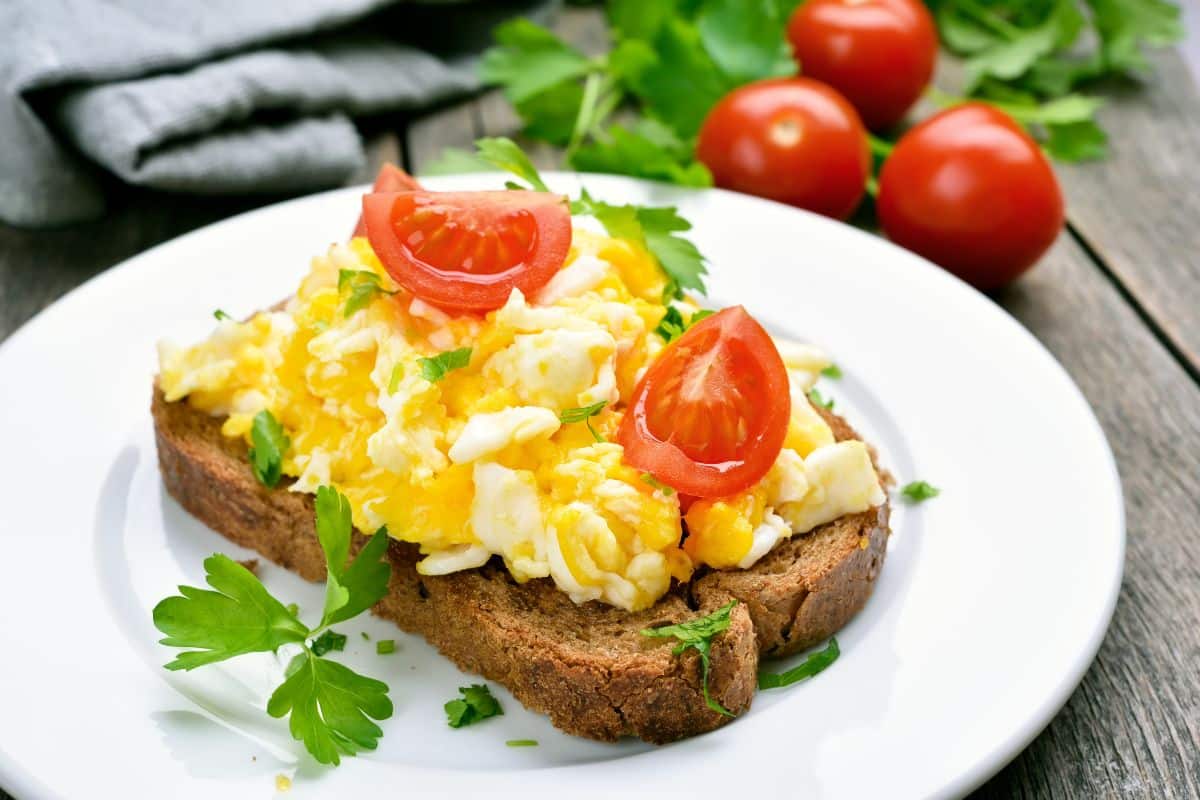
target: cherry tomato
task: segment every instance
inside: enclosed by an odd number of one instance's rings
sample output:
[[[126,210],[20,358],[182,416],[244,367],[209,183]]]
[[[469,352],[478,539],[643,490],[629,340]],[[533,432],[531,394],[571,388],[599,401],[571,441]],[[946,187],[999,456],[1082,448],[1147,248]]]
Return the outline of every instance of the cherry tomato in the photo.
[[[707,497],[732,495],[753,485],[767,473],[781,451],[790,418],[791,405],[788,376],[780,356],[770,336],[740,305],[725,309],[697,323],[658,356],[636,387],[618,431],[617,440],[624,448],[624,461],[676,489],[682,496]]]
[[[1053,243],[1064,222],[1063,197],[1054,172],[1036,143],[1008,115],[983,103],[970,103],[947,109],[915,126],[901,138],[882,167],[876,208],[882,227],[892,241],[927,258],[982,290],[994,289],[1014,279],[1031,266]]]
[[[742,86],[729,93],[710,110],[699,133],[697,156],[711,171],[718,186],[783,202],[836,218],[847,218],[862,198],[869,167],[869,154],[865,131],[854,108],[834,90],[809,78],[766,79]]]
[[[932,78],[938,50],[937,32],[931,15],[920,0],[806,0],[793,14],[788,23],[787,36],[803,74],[828,84],[843,94],[858,111],[865,124],[873,130],[886,130],[900,120],[920,96]]]
[[[370,194],[363,198],[363,213],[371,246],[393,279],[422,299],[449,311],[484,311],[502,307],[514,287],[528,295],[548,282],[564,263],[572,238],[570,215],[564,198],[556,194],[515,191],[441,192],[422,191]]]
[[[415,191],[423,188],[415,178],[390,162],[382,165],[373,186],[372,193],[388,192]],[[368,235],[364,218],[360,215],[353,233],[353,237],[364,237]]]

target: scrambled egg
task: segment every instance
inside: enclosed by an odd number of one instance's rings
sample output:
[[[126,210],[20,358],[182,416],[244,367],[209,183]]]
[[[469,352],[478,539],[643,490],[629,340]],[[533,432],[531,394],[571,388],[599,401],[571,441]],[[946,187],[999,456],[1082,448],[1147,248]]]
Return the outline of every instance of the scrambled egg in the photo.
[[[832,432],[804,395],[828,361],[814,348],[779,343],[792,379],[793,409],[785,448],[760,484],[734,497],[694,501],[686,515],[688,535],[684,540],[680,499],[623,462],[621,446],[611,441],[638,379],[665,344],[653,331],[664,314],[664,279],[655,261],[637,246],[577,229],[566,265],[530,299],[515,289],[505,306],[482,317],[453,317],[414,298],[392,281],[364,238],[333,246],[317,259],[284,310],[260,313],[246,322],[222,321],[208,340],[187,349],[161,343],[159,383],[169,402],[184,399],[205,412],[224,417],[223,433],[249,441],[253,417],[265,408],[275,415],[292,440],[282,471],[295,479],[288,490],[313,493],[321,485],[334,485],[350,500],[355,526],[369,532],[385,525],[392,536],[421,546],[420,572],[433,575],[476,567],[499,555],[516,581],[547,577],[576,602],[597,600],[631,610],[648,607],[701,563],[718,568],[750,566],[784,538],[884,501],[866,446],[856,442],[835,443]],[[382,289],[360,310],[345,316],[346,291],[338,287],[339,270],[370,271]],[[469,346],[469,363],[434,382],[425,377],[419,359]],[[606,402],[590,425],[607,441],[597,442],[585,424],[561,422],[562,411]]]

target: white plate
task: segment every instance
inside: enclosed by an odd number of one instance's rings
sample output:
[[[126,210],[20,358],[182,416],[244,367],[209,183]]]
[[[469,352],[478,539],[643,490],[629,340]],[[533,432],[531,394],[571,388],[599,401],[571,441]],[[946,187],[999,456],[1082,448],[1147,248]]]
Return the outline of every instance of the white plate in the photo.
[[[613,177],[585,176],[590,191],[609,200],[676,204],[695,225],[694,239],[711,260],[710,294],[717,303],[742,303],[775,331],[820,343],[834,355],[846,378],[822,387],[873,442],[901,483],[920,477],[941,486],[942,496],[915,508],[897,505],[887,561],[869,606],[839,636],[843,654],[834,666],[806,684],[760,694],[748,716],[714,733],[667,747],[600,744],[566,737],[499,690],[506,716],[460,731],[446,727],[441,706],[467,678],[420,641],[374,619],[353,622],[346,661],[390,683],[396,707],[378,751],[331,769],[317,767],[262,708],[280,665],[273,655],[251,656],[188,674],[168,673],[149,610],[180,583],[202,584],[202,557],[213,551],[249,556],[188,517],[160,488],[148,409],[156,339],[195,340],[209,332],[215,307],[240,317],[290,292],[313,254],[345,236],[357,212],[359,190],[326,193],[245,214],[161,245],[94,279],[44,312],[0,347],[1,625],[5,646],[0,681],[0,784],[20,796],[265,797],[280,773],[296,779],[291,796],[371,797],[383,789],[410,796],[452,791],[609,796],[620,790],[651,794],[913,798],[960,795],[983,781],[1019,752],[1061,707],[1095,655],[1112,612],[1121,576],[1124,542],[1122,495],[1111,452],[1087,404],[1060,366],[1026,331],[981,295],[918,258],[856,229],[772,203],[720,191],[693,192]],[[265,569],[267,585],[308,609],[320,606],[320,590],[276,568]],[[435,188],[479,188],[500,179],[475,176],[429,180]],[[358,631],[398,641],[397,654],[381,658]],[[573,192],[580,179],[556,174],[551,185]],[[537,738],[538,748],[508,749],[509,738]]]

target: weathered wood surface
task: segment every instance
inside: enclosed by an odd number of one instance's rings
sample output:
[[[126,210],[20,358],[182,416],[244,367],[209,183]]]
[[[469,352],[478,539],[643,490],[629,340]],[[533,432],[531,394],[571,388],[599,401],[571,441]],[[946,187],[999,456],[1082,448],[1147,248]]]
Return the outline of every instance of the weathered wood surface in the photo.
[[[1175,54],[1158,56],[1159,78],[1143,92],[1122,92],[1104,113],[1114,154],[1107,162],[1060,169],[1069,199],[1071,229],[1036,270],[996,299],[1047,344],[1076,380],[1096,410],[1116,454],[1124,485],[1130,536],[1125,580],[1112,627],[1095,663],[1063,711],[1023,754],[977,792],[975,797],[1150,798],[1200,798],[1200,498],[1200,174],[1200,97]],[[26,232],[0,226],[0,339],[59,296],[98,272],[161,241],[276,198],[196,198],[127,190],[116,194],[110,216],[100,222],[52,232]],[[404,138],[388,132],[371,137],[370,163],[359,178],[365,182],[382,160],[404,161],[417,172],[446,146],[466,146],[479,135],[512,134],[518,125],[508,106],[494,93],[413,121]],[[603,45],[603,29],[593,12],[570,10],[558,22],[559,31],[588,51]],[[554,151],[534,148],[539,166],[556,166]]]

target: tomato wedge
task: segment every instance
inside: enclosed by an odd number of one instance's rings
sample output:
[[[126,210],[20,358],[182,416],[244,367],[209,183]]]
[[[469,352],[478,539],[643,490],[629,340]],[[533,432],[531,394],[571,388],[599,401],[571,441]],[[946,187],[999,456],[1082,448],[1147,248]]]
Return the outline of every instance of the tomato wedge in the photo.
[[[405,171],[391,163],[387,162],[382,165],[373,186],[373,193],[384,192],[415,191],[423,188],[417,180]],[[352,236],[357,237],[364,237],[368,235],[364,218],[360,215]]]
[[[627,464],[649,473],[682,494],[697,497],[727,496],[746,489],[761,479],[775,462],[786,436],[791,412],[790,388],[786,369],[770,335],[740,306],[733,306],[700,321],[662,352],[638,383],[617,434]]]
[[[419,191],[365,195],[363,205],[369,242],[391,276],[416,296],[448,311],[485,311],[501,307],[515,287],[528,295],[548,282],[564,263],[571,243],[571,219],[565,197],[546,193],[511,190],[471,192],[437,192]]]

